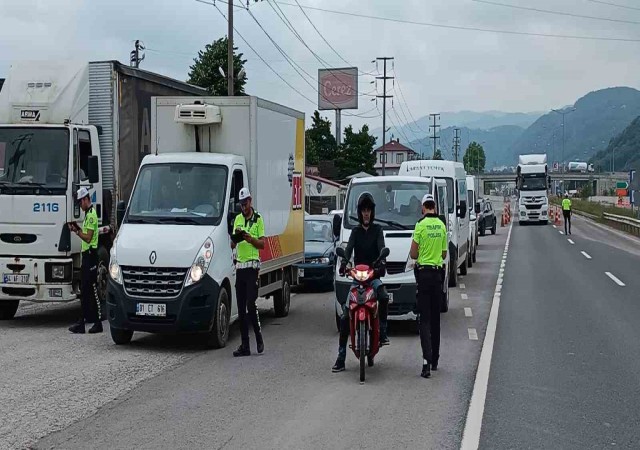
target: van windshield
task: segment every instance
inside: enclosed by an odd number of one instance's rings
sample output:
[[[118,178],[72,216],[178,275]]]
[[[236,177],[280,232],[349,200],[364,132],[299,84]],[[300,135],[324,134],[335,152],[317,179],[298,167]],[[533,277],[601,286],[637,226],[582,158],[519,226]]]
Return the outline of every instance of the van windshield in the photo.
[[[376,206],[375,216],[376,222],[386,229],[413,229],[416,223],[422,216],[422,197],[426,194],[432,194],[430,184],[422,183],[395,181],[381,183],[377,182],[352,184],[348,195],[344,220],[345,228],[352,229],[357,223],[357,201],[363,193],[368,192],[373,196]]]
[[[127,217],[127,222],[136,223],[167,223],[199,225],[219,225],[223,212],[226,198],[227,168],[223,166],[211,165],[200,165],[181,163],[145,165],[141,169],[132,196]]]

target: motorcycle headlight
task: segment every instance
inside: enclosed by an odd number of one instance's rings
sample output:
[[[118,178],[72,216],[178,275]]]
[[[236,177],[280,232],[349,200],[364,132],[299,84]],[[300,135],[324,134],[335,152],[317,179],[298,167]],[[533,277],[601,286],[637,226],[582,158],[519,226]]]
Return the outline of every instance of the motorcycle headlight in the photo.
[[[110,251],[109,268],[109,273],[112,280],[118,284],[123,284],[122,271],[117,261],[116,253],[117,243],[117,236],[114,241]]]
[[[368,271],[364,271],[356,270],[354,272],[354,278],[358,281],[365,281],[368,279],[369,275]]]
[[[189,286],[198,282],[203,278],[207,271],[213,256],[214,250],[213,241],[209,238],[207,238],[200,249],[191,267],[185,280],[185,287]]]

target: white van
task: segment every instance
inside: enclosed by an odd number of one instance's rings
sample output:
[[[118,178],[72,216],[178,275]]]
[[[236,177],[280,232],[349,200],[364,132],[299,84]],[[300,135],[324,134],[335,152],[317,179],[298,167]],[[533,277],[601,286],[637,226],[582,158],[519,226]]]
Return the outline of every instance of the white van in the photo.
[[[398,175],[411,176],[432,177],[446,181],[448,196],[448,228],[451,232],[449,246],[451,261],[457,264],[450,264],[449,283],[450,288],[457,286],[457,267],[462,275],[467,275],[467,261],[470,244],[469,233],[469,221],[467,199],[467,187],[466,172],[462,163],[453,161],[433,160],[423,160],[419,161],[406,161],[401,164]]]
[[[469,175],[466,177],[467,183],[467,201],[469,213],[469,242],[470,242],[468,259],[467,262],[467,266],[470,267],[476,262],[477,250],[479,239],[478,237],[479,233],[477,217],[480,211],[480,206],[478,200],[478,195],[475,183],[475,176]]]
[[[438,213],[446,224],[447,198],[447,186],[444,181],[432,178],[404,176],[379,176],[354,179],[349,185],[343,216],[339,215],[334,216],[334,232],[341,246],[346,247],[352,230],[357,225],[357,201],[365,191],[371,194],[376,204],[375,222],[382,226],[386,245],[391,250],[387,260],[387,274],[382,280],[390,296],[389,311],[389,320],[412,320],[416,317],[413,312],[416,300],[416,281],[414,271],[415,261],[408,257],[415,225],[422,217],[422,197],[428,193],[434,195],[437,203]],[[336,298],[335,307],[337,324],[351,284],[351,280],[340,276],[336,270],[335,287]],[[441,312],[448,311],[448,273],[445,273]],[[449,266],[448,255],[444,265]]]

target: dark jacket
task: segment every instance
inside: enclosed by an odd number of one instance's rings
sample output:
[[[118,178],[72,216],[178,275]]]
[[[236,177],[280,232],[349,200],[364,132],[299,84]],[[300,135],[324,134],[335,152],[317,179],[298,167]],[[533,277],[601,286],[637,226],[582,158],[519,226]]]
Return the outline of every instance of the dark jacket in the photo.
[[[355,265],[364,264],[371,267],[378,258],[385,245],[383,229],[380,225],[373,223],[366,229],[361,225],[357,225],[352,231],[345,251],[347,260],[350,260],[353,253]],[[383,261],[382,267],[378,271],[380,276],[384,276],[386,271]]]

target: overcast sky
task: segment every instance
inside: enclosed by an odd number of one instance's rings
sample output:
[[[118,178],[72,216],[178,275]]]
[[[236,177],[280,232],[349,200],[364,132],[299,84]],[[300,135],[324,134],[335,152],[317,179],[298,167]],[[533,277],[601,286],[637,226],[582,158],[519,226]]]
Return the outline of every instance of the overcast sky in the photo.
[[[634,39],[639,42],[597,41],[526,36],[440,28],[382,21],[307,10],[308,16],[342,57],[364,72],[376,71],[371,60],[378,56],[395,56],[394,71],[411,113],[417,118],[432,112],[467,110],[542,111],[572,103],[587,92],[611,86],[640,87],[640,3],[634,0],[607,0],[638,9],[625,9],[588,0],[498,0],[494,2],[638,23],[624,23],[556,15],[515,9],[467,0],[298,0],[301,5],[406,20],[453,26],[560,35],[571,35]],[[148,49],[141,67],[184,80],[193,57],[207,43],[226,35],[226,22],[214,7],[189,0],[0,0],[0,77],[6,75],[11,61],[23,59],[80,58],[88,60],[117,59],[126,64],[135,39],[141,39]],[[312,114],[314,106],[285,84],[236,36],[236,43],[247,59],[248,92]],[[236,28],[277,72],[314,102],[318,95],[287,63],[246,11],[236,10]],[[315,76],[320,64],[276,15],[267,0],[255,4],[251,1],[250,10],[279,45],[308,72]],[[282,0],[280,7],[311,49],[332,65],[344,68],[345,64],[322,40],[292,0]],[[362,96],[357,114],[378,116],[370,97]],[[372,129],[381,126],[381,117],[366,119],[343,117],[343,125],[369,123]],[[389,89],[401,120],[405,122],[398,100],[405,105],[397,86]],[[370,76],[361,76],[360,92],[377,92]],[[227,4],[217,3],[226,13]],[[382,94],[382,86],[378,83],[377,93]]]

